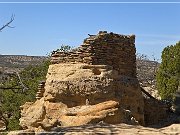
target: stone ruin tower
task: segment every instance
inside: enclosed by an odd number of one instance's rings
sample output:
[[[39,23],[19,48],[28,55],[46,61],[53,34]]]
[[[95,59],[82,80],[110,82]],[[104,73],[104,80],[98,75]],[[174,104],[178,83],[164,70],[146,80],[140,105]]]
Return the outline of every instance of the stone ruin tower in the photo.
[[[135,41],[135,35],[128,35],[128,36],[111,33],[107,33],[106,31],[101,31],[96,35],[92,35],[88,38],[85,39],[83,43],[77,50],[78,51],[70,52],[53,52],[51,60],[52,65],[53,64],[66,63],[74,63],[72,64],[79,63],[83,63],[91,65],[107,65],[112,66],[113,69],[117,70],[119,75],[123,75],[131,77],[136,78],[136,59],[135,52],[136,54]]]
[[[64,126],[76,126],[103,121],[106,123],[113,124],[135,122],[144,125],[144,99],[136,75],[136,62],[135,35],[121,35],[113,33],[108,33],[105,31],[101,31],[96,35],[91,35],[85,39],[82,45],[71,52],[66,52],[54,51],[51,58],[51,64],[49,67],[45,82],[43,82],[39,85],[37,95],[37,101],[34,103],[27,103],[22,106],[20,124],[23,129],[32,129],[32,127],[41,127],[46,130],[57,125]]]
[[[90,37],[85,39],[83,43],[77,50],[70,52],[53,52],[51,59],[52,65],[49,66],[49,70],[47,76],[44,96],[46,100],[54,102],[62,102],[71,107],[83,105],[87,104],[87,102],[92,105],[95,104],[110,100],[114,100],[119,102],[119,110],[115,113],[117,113],[116,118],[106,121],[112,123],[116,123],[125,122],[126,120],[125,116],[126,110],[129,110],[131,114],[140,124],[144,124],[144,103],[142,93],[141,94],[139,83],[136,76],[136,56],[135,39],[135,35],[121,35],[113,33],[108,33],[105,31],[101,31],[96,35],[90,35]]]

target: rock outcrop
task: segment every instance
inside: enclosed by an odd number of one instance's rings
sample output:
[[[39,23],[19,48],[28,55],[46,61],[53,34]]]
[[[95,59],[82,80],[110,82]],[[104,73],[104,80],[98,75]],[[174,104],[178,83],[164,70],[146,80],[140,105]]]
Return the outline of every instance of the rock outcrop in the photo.
[[[115,117],[115,113],[117,112],[119,103],[115,101],[108,101],[104,102],[94,105],[90,105],[78,106],[69,108],[64,104],[60,102],[58,103],[53,103],[48,101],[44,101],[43,97],[42,99],[38,100],[33,104],[27,104],[23,105],[24,109],[22,112],[22,117],[20,120],[20,125],[21,125],[23,129],[32,129],[37,128],[45,130],[49,130],[54,127],[61,126],[61,127],[78,126],[91,123],[95,123],[101,121],[109,121]],[[35,110],[37,111],[35,113],[34,109]]]
[[[38,131],[49,131],[55,127],[66,127],[77,126],[94,123],[98,123],[102,121],[106,123],[113,124],[125,123],[130,124],[137,124],[144,125],[144,103],[146,103],[142,94],[140,86],[136,76],[136,60],[135,51],[136,53],[135,44],[135,35],[128,36],[104,32],[99,32],[99,34],[91,36],[83,41],[85,42],[74,52],[53,52],[51,61],[46,78],[45,87],[39,88],[39,92],[37,94],[37,101],[34,103],[29,102],[22,106],[20,124],[23,129]]]
[[[117,101],[119,104],[118,115],[118,119],[112,119],[110,123],[116,123],[125,122],[124,110],[129,110],[136,119],[142,125],[144,120],[143,112],[143,106],[144,102],[137,79],[123,75],[119,75],[117,71],[110,66],[106,65],[99,65],[77,64],[70,64],[64,63],[66,64],[58,64],[50,65],[48,71],[46,83],[44,96],[45,100],[53,102],[61,102],[65,104],[69,107],[79,106],[88,104],[92,105],[111,100]]]

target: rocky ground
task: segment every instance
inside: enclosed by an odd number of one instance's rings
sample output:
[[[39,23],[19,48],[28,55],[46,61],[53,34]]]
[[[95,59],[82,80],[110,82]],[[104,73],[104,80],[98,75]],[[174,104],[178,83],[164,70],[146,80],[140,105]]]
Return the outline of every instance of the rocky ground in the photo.
[[[151,128],[139,126],[136,126],[124,124],[113,125],[107,124],[105,124],[101,123],[103,124],[93,125],[87,125],[79,127],[61,128],[56,128],[52,130],[56,133],[49,133],[52,134],[57,134],[74,135],[104,135],[125,135],[145,135],[156,134],[160,135],[173,134],[175,135],[180,134],[180,127],[178,124],[174,124],[170,126],[163,128],[157,129],[159,128]],[[38,135],[44,135],[47,133],[38,133]]]

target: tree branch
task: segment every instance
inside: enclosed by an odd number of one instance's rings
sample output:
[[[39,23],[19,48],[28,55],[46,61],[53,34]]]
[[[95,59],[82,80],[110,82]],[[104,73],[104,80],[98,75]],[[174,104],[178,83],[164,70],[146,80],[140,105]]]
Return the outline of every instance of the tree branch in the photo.
[[[8,27],[11,28],[15,28],[9,25],[14,21],[15,14],[14,16],[14,13],[11,17],[10,21],[8,22],[0,28],[0,33],[4,28]]]
[[[23,84],[23,83],[18,72],[16,72],[17,77],[18,75],[19,83],[23,89],[23,93],[24,92],[29,89]]]
[[[21,89],[23,88],[19,88],[9,87],[0,87],[0,89],[5,89],[3,90],[10,89]]]
[[[6,87],[0,86],[0,89],[6,90],[9,89],[15,90],[16,89],[22,89],[22,92],[24,92],[28,90],[28,86],[27,88],[23,83],[21,78],[18,72],[15,72],[11,73],[17,75],[19,82],[18,82],[20,86],[20,88],[16,87],[17,85],[9,87]]]

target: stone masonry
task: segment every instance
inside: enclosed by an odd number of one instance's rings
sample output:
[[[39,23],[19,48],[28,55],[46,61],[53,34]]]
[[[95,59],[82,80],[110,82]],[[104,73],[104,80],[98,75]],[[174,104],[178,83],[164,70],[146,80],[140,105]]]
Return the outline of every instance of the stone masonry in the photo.
[[[40,83],[39,81],[38,88],[38,92],[36,94],[36,98],[37,100],[42,98],[43,96],[44,91],[45,91],[44,87],[45,85],[45,81],[41,81]]]

